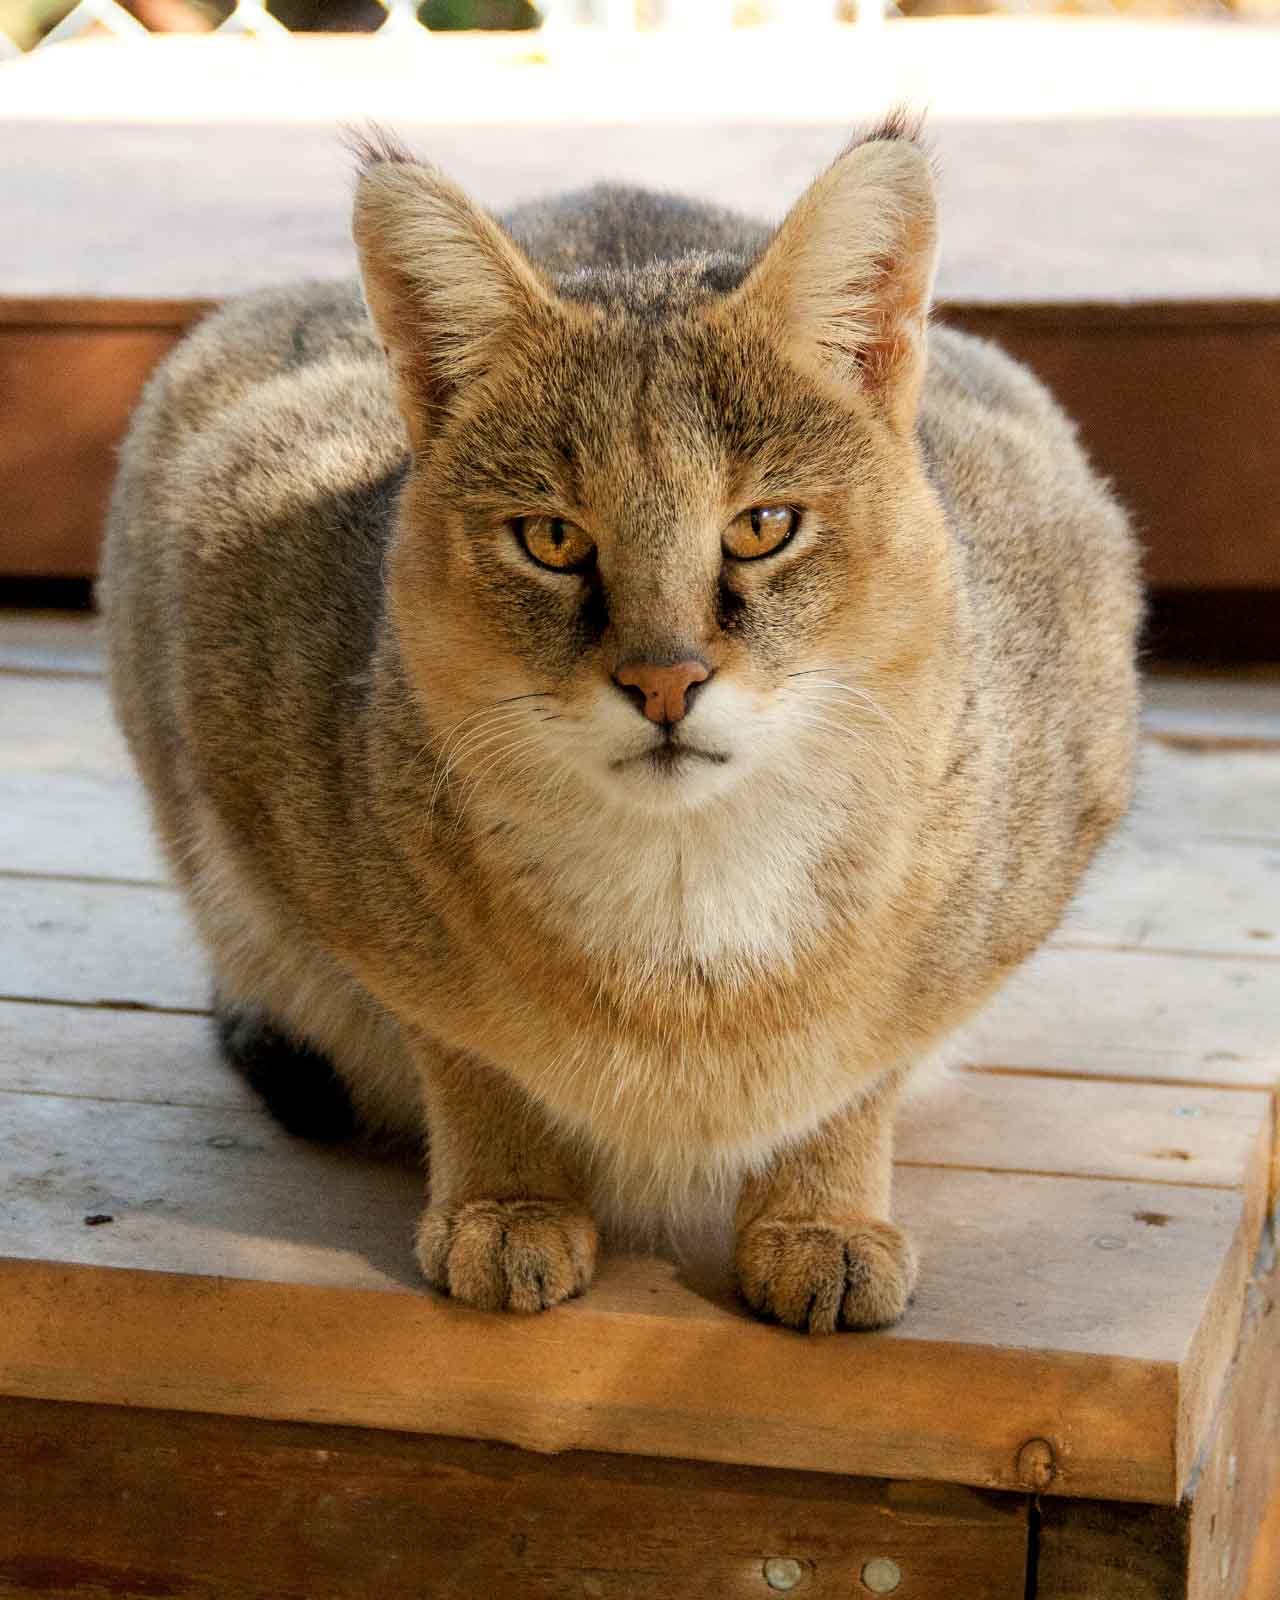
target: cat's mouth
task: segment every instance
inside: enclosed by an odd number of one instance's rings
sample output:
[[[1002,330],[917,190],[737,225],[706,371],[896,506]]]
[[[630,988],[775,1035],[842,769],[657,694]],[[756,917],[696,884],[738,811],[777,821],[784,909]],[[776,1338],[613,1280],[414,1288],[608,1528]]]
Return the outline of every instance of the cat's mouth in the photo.
[[[611,769],[617,771],[645,767],[662,776],[673,776],[697,762],[715,765],[725,765],[731,759],[726,753],[706,750],[672,740],[668,740],[635,755],[610,762]]]

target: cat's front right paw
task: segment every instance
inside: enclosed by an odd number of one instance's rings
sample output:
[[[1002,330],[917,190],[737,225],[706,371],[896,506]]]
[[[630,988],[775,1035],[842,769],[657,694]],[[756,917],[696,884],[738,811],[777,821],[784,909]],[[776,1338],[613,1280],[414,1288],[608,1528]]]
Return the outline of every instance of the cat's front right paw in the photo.
[[[431,1285],[478,1309],[531,1313],[547,1309],[584,1291],[593,1276],[599,1236],[591,1216],[571,1202],[551,1199],[480,1200],[426,1210],[419,1225],[416,1256]]]

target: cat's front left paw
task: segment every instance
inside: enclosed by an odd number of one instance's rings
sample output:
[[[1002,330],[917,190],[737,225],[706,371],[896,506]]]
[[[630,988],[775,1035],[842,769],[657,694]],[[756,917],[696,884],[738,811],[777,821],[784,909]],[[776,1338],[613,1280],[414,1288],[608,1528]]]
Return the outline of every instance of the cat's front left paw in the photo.
[[[593,1275],[597,1249],[597,1230],[590,1216],[572,1203],[553,1199],[479,1199],[452,1206],[432,1207],[424,1213],[418,1229],[417,1256],[425,1276],[435,1287],[478,1309],[538,1312],[583,1292]]]
[[[916,1254],[907,1236],[890,1222],[872,1218],[852,1218],[833,1221],[782,1221],[760,1218],[746,1226],[739,1235],[735,1259],[741,1293],[759,1316],[814,1333],[882,1328],[901,1318],[917,1280]]]

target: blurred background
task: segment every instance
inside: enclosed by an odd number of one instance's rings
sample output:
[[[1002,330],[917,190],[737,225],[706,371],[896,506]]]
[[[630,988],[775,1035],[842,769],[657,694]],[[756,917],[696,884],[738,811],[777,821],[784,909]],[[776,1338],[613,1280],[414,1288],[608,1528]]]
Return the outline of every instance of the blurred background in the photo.
[[[1013,14],[1242,15],[1277,15],[1280,0],[887,0],[886,9],[893,15],[916,16],[997,13]],[[419,20],[429,28],[445,30],[512,30],[538,27],[543,12],[530,0],[425,0],[415,7]],[[386,11],[378,0],[271,0],[267,10],[290,30],[354,32],[376,29],[385,21]],[[167,31],[207,31],[224,21],[235,8],[234,0],[126,0],[125,8],[149,28]],[[0,0],[0,27],[24,49],[34,44],[73,10],[74,0]],[[729,0],[734,20],[747,25],[771,21],[786,9],[786,0]],[[664,0],[637,0],[636,15],[641,26],[660,26],[671,8]],[[564,10],[576,21],[590,21],[607,7],[592,0],[572,0]],[[846,22],[856,19],[857,0],[848,0],[832,8]]]

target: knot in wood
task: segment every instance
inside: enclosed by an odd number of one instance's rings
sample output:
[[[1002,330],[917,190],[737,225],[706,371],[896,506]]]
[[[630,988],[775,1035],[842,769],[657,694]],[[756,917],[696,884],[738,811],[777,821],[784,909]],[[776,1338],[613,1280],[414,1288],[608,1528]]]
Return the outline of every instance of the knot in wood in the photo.
[[[1015,1469],[1018,1481],[1039,1491],[1047,1490],[1057,1475],[1056,1454],[1051,1443],[1042,1437],[1034,1437],[1023,1444],[1017,1455]]]

